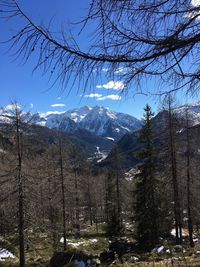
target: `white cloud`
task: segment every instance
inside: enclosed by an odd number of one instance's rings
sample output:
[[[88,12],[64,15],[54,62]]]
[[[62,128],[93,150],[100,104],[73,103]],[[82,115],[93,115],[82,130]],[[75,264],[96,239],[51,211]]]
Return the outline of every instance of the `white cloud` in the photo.
[[[102,97],[102,94],[95,93],[91,93],[87,95],[84,95],[84,98],[97,98]]]
[[[122,97],[116,94],[113,94],[104,96],[101,94],[95,93],[91,93],[87,95],[84,95],[84,98],[95,98],[95,100],[99,101],[108,100],[106,99],[112,100],[116,100],[114,101],[119,100],[121,100]]]
[[[33,108],[34,104],[33,106],[33,103],[30,103],[30,108]]]
[[[98,85],[95,87],[100,89],[101,88],[108,89],[119,90],[123,90],[125,88],[125,84],[121,81],[110,81],[105,84],[101,85]]]
[[[109,100],[107,99],[116,101],[118,100],[121,100],[122,97],[116,94],[110,94],[112,95],[108,95],[97,98],[97,101]]]
[[[55,103],[57,104],[52,104],[49,106],[54,107],[65,107],[67,105],[60,103]]]

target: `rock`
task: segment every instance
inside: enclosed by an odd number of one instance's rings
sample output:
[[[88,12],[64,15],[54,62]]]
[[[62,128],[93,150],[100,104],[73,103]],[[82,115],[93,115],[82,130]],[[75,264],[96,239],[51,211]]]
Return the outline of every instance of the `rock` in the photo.
[[[101,265],[101,263],[100,259],[97,258],[93,260],[93,262],[96,266]]]
[[[174,261],[178,261],[180,259],[177,257],[172,257],[171,259]]]
[[[175,245],[173,248],[173,252],[179,253],[177,252],[183,252],[183,247],[180,245]]]
[[[101,253],[100,256],[100,261],[103,263],[109,263],[111,264],[115,259],[115,253],[112,251],[105,251]]]
[[[71,263],[76,259],[82,260],[86,263],[88,259],[92,258],[83,252],[64,252],[55,252],[51,259],[49,264],[48,267],[63,267],[68,264]]]
[[[67,264],[70,260],[71,257],[65,253],[59,252],[55,253],[54,253],[53,257],[52,257],[48,266],[49,267],[62,267]]]
[[[132,256],[130,260],[131,260],[131,262],[139,261],[139,258],[135,256]]]

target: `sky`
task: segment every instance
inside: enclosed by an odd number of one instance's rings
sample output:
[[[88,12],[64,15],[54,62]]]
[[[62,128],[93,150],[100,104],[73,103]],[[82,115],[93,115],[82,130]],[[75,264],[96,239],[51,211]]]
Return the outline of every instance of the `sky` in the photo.
[[[81,87],[77,93],[78,84],[75,84],[69,94],[70,85],[63,93],[57,83],[53,88],[48,75],[43,75],[40,70],[32,73],[34,66],[34,57],[29,60],[25,65],[21,64],[20,59],[14,60],[13,50],[10,50],[8,44],[4,44],[0,43],[0,92],[1,90],[0,106],[5,106],[15,99],[29,110],[33,112],[62,111],[87,105],[92,106],[99,105],[107,107],[113,110],[130,114],[140,119],[143,114],[143,109],[146,103],[150,104],[156,113],[159,107],[158,100],[151,96],[139,95],[134,95],[130,93],[125,96],[119,94],[124,85],[119,81],[108,80],[104,78],[101,83],[95,84],[93,88],[87,88],[84,96]],[[36,23],[42,23],[47,24],[53,17],[53,29],[56,31],[60,30],[61,26],[67,27],[76,33],[80,30],[80,25],[74,24],[69,26],[69,22],[75,22],[79,21],[83,18],[89,4],[89,0],[75,0],[71,1],[61,0],[54,1],[50,0],[37,0],[31,1],[17,0],[19,4],[28,16]],[[0,28],[3,30],[0,36],[0,42],[4,41],[11,37],[20,26],[20,20],[4,21],[0,19]],[[87,48],[88,44],[87,39],[81,35],[77,37],[83,48]],[[95,29],[95,25],[91,25],[91,32]],[[136,88],[130,88],[131,93]]]

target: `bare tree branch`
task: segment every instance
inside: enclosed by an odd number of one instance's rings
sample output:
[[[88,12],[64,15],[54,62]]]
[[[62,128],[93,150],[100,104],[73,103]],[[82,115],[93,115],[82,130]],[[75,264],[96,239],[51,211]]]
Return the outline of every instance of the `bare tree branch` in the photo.
[[[51,31],[51,22],[47,27],[34,23],[22,9],[15,0],[0,0],[0,9],[3,17],[10,19],[18,17],[24,22],[24,27],[7,41],[11,46],[14,51],[13,57],[17,58],[21,58],[25,64],[32,55],[38,59],[34,70],[41,69],[43,74],[48,73],[53,85],[58,81],[64,90],[67,87],[70,80],[72,85],[78,80],[83,88],[89,87],[102,77],[102,71],[104,68],[108,69],[106,76],[110,79],[120,79],[126,86],[126,88],[130,87],[133,82],[139,85],[144,78],[161,79],[165,89],[168,86],[169,80],[174,82],[174,90],[182,88],[186,88],[187,92],[191,90],[198,90],[200,73],[199,62],[199,48],[200,36],[199,32],[200,24],[200,6],[193,6],[190,0],[185,1],[184,4],[180,0],[176,1],[163,0],[152,0],[145,2],[129,0],[117,1],[119,0],[100,0],[96,1],[92,0],[88,10],[88,16],[80,23],[80,34],[87,30],[88,21],[93,21],[97,24],[98,28],[93,41],[89,43],[88,51],[84,51],[72,33],[62,30],[58,35]],[[119,69],[124,70],[119,73]]]

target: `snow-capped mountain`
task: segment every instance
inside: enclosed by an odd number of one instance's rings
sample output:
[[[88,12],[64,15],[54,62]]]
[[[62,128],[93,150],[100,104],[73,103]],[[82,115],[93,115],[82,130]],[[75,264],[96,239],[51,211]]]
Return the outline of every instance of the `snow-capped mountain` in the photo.
[[[121,113],[114,112],[107,108],[102,107],[98,106],[93,107],[88,113],[80,122],[80,126],[83,128],[87,129],[87,130],[100,136],[108,137],[116,139],[118,139],[128,132],[131,132],[140,128],[141,124],[141,122],[135,118],[129,115]]]
[[[88,106],[84,106],[82,107],[66,111],[65,115],[69,117],[72,120],[77,123],[80,123],[87,115],[93,108]]]
[[[138,130],[141,126],[141,121],[137,119],[130,115],[122,113],[115,112],[107,108],[101,106],[97,106],[93,107],[83,106],[83,107],[61,112],[50,111],[45,113],[38,113],[32,114],[29,112],[23,112],[22,115],[25,119],[24,122],[29,120],[34,124],[45,126],[51,129],[59,130],[63,131],[67,133],[73,133],[82,129],[86,130],[96,135],[104,137],[110,140],[116,141],[120,139],[124,134]],[[190,121],[190,125],[192,126],[200,123],[200,102],[194,104],[186,105],[173,109],[173,113],[177,115],[179,118],[184,119],[186,116],[186,110],[188,110],[188,116]],[[166,120],[165,116],[165,112],[161,112],[157,114],[156,118],[157,127],[162,127]],[[0,123],[9,122],[9,119],[0,113]],[[8,108],[5,112],[9,113]]]
[[[199,124],[200,124],[200,102],[197,102],[197,103],[186,105],[184,105],[180,107],[174,109],[174,113],[179,117],[183,119],[187,118],[186,117],[186,110],[188,113],[188,118],[191,126],[193,126]]]
[[[72,120],[64,113],[65,114],[50,114],[46,119],[46,121],[45,126],[51,129],[54,129],[59,130],[65,132],[72,133],[78,129],[78,125]]]
[[[73,133],[77,131],[84,130],[88,131],[93,134],[106,138],[113,141],[119,140],[122,136],[128,132],[135,131],[141,127],[141,121],[131,116],[131,115],[115,112],[107,108],[101,106],[97,106],[93,107],[83,106],[83,107],[70,110],[62,112],[49,111],[45,113],[39,113],[31,114],[33,113],[23,111],[21,114],[24,122],[28,121],[34,124],[47,127],[51,129],[58,130],[68,133]],[[7,118],[0,113],[0,123],[9,122]],[[5,109],[4,113],[12,114],[13,108],[11,105],[11,110]]]
[[[99,136],[107,137],[109,139],[113,140],[117,140],[121,138],[125,133],[134,131],[140,128],[141,124],[139,120],[135,118],[130,115],[121,113],[114,112],[107,108],[99,106],[91,107],[85,106],[78,109],[69,110],[61,114],[50,114],[44,115],[46,114],[41,114],[39,124],[48,127],[48,128],[60,130],[65,132],[69,132],[73,133],[75,131],[80,129],[84,129],[90,132]]]

